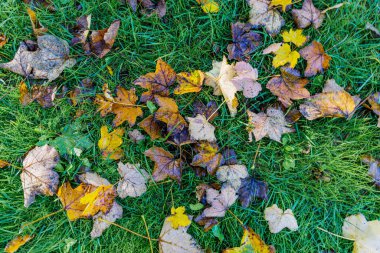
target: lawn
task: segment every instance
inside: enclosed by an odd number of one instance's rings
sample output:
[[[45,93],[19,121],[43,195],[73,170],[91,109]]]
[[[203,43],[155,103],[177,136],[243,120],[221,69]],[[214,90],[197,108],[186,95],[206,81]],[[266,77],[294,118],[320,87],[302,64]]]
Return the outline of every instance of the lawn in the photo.
[[[295,124],[296,133],[284,135],[281,144],[266,138],[258,142],[248,142],[246,109],[257,112],[276,102],[276,98],[265,87],[258,97],[247,100],[239,93],[240,104],[236,118],[231,118],[225,104],[220,109],[220,114],[214,121],[219,147],[234,149],[241,163],[247,165],[250,174],[269,183],[269,196],[267,201],[258,201],[245,209],[237,202],[230,209],[242,222],[255,230],[267,243],[275,246],[278,252],[315,252],[332,249],[338,252],[352,252],[352,242],[322,231],[318,228],[340,235],[344,217],[361,212],[369,221],[380,217],[379,193],[367,173],[368,167],[359,160],[366,153],[380,158],[380,132],[375,114],[361,107],[350,120],[329,118],[310,121],[303,118]],[[115,0],[108,1],[94,0],[88,1],[53,0],[58,11],[52,12],[42,8],[36,10],[39,20],[52,34],[69,41],[72,37],[69,31],[78,16],[92,14],[92,29],[103,29],[116,19],[121,20],[121,27],[112,51],[103,59],[84,56],[81,46],[74,46],[70,52],[77,60],[77,64],[63,73],[54,83],[72,89],[84,78],[92,78],[100,94],[102,85],[107,82],[112,90],[118,85],[131,89],[136,78],[154,70],[156,60],[161,57],[178,72],[199,69],[206,72],[212,68],[212,60],[220,61],[227,52],[227,46],[231,41],[230,25],[236,21],[247,22],[250,9],[244,0],[220,0],[221,10],[216,14],[204,14],[195,0],[167,0],[167,15],[161,20],[155,15],[148,17]],[[321,91],[325,80],[333,78],[352,95],[360,95],[362,99],[380,89],[380,39],[376,39],[364,28],[367,22],[380,26],[380,6],[377,0],[347,0],[343,7],[329,11],[321,29],[307,28],[304,33],[322,44],[332,59],[331,66],[324,74],[313,77],[307,87],[313,95]],[[44,109],[36,103],[26,106],[20,104],[18,86],[23,77],[0,69],[0,158],[22,167],[22,156],[37,144],[60,135],[64,126],[75,121],[83,125],[83,132],[96,144],[100,137],[100,127],[105,124],[111,129],[113,116],[101,117],[96,111],[96,105],[89,101],[74,108],[65,97],[56,99],[54,108]],[[91,240],[92,219],[70,222],[63,211],[24,228],[24,232],[36,235],[19,252],[150,252],[148,240],[133,235],[113,225],[99,238]],[[138,233],[146,234],[142,214],[145,218],[152,238],[158,238],[165,217],[169,215],[171,206],[185,206],[189,214],[196,216],[202,211],[191,211],[188,205],[197,203],[194,187],[203,182],[217,182],[214,176],[198,178],[190,168],[185,168],[181,187],[176,182],[150,183],[147,192],[139,198],[117,199],[125,214],[115,222]],[[21,225],[33,221],[62,208],[57,197],[39,196],[29,208],[23,206],[23,191],[19,175],[21,171],[13,166],[0,170],[0,248],[4,248],[7,242],[19,234]],[[12,59],[21,41],[34,38],[25,5],[18,0],[3,0],[0,4],[0,33],[4,33],[10,40],[0,51],[0,63]],[[118,181],[117,162],[103,159],[96,145],[79,156],[62,157],[58,170],[61,181],[75,181],[81,167],[90,162],[92,170],[114,183]],[[235,217],[228,212],[219,225],[225,238],[221,243],[211,232],[205,233],[199,225],[193,222],[188,230],[203,248],[216,252],[239,245],[243,229]],[[263,215],[264,208],[275,204],[284,209],[291,208],[298,220],[299,230],[295,232],[285,230],[277,234],[271,234]],[[154,145],[175,150],[164,142],[147,140],[135,145],[126,135],[122,147],[125,153],[123,162],[139,163],[150,173],[154,164],[142,153]],[[259,72],[259,81],[264,87],[271,76],[280,73],[270,65],[272,56],[262,56],[261,51],[271,43],[280,41],[279,36],[272,38],[262,29],[257,29],[264,39],[263,46],[253,53],[250,62]],[[198,100],[223,102],[223,98],[214,96],[211,88],[205,87],[200,94],[192,93],[175,97],[183,116],[192,116],[192,102]],[[314,0],[316,7],[323,9],[342,1]],[[322,171],[332,179],[328,182],[316,178],[315,171]],[[294,27],[291,16],[287,12],[285,30]],[[79,119],[73,119],[78,109],[85,112]],[[110,75],[106,66],[113,68],[114,74]],[[82,9],[78,10],[75,2],[81,3]],[[137,95],[144,90],[137,86]],[[306,67],[304,60],[297,66]],[[300,0],[294,6],[300,8]],[[159,245],[154,244],[155,252]]]

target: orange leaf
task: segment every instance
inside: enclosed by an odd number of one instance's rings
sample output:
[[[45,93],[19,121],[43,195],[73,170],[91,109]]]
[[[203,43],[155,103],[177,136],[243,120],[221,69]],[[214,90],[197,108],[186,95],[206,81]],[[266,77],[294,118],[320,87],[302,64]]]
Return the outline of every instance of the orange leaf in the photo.
[[[330,56],[326,54],[322,45],[322,44],[316,41],[313,41],[310,45],[300,50],[300,54],[302,58],[304,58],[307,62],[307,66],[304,74],[306,77],[310,77],[315,75],[318,73],[323,73],[324,71],[325,70],[329,68],[329,65],[331,58]]]
[[[150,115],[139,123],[139,127],[140,127],[150,136],[152,140],[154,140],[161,137],[161,133],[162,129],[161,127],[156,121],[153,115]]]
[[[117,95],[115,99],[115,103],[113,104],[112,111],[116,115],[113,121],[113,125],[116,127],[120,125],[126,120],[131,128],[135,124],[136,118],[143,115],[142,108],[135,106],[136,102],[137,102],[138,98],[135,93],[135,89],[134,88],[127,90],[119,86],[116,91]]]
[[[155,95],[155,99],[156,103],[161,107],[156,111],[155,115],[156,119],[163,122],[167,124],[167,128],[169,132],[175,130],[181,131],[183,128],[187,126],[187,124],[184,118],[180,115],[178,107],[174,99],[166,97],[156,96]]]
[[[33,238],[33,236],[27,235],[23,236],[19,236],[15,238],[7,244],[4,250],[5,252],[9,253],[13,253],[15,252],[22,246],[26,243]]]
[[[33,33],[37,36],[38,36],[42,35],[48,31],[48,29],[42,26],[38,20],[36,14],[32,9],[28,8],[27,9],[27,10],[30,20],[32,24],[33,29]]]

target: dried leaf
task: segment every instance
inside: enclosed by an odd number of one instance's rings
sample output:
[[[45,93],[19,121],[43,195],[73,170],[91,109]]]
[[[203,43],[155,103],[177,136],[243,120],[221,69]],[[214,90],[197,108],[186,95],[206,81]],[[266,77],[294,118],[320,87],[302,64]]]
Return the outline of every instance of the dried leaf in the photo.
[[[298,28],[304,29],[312,24],[315,29],[317,29],[321,26],[324,19],[325,15],[313,5],[313,1],[311,0],[304,0],[302,7],[302,9],[293,9],[292,12],[293,18],[297,24]]]
[[[29,4],[32,6],[37,7],[41,7],[41,6],[49,10],[50,11],[56,11],[56,9],[53,4],[50,0],[23,0],[24,3]]]
[[[76,25],[71,31],[74,37],[71,41],[71,45],[74,45],[80,43],[84,45],[86,44],[87,38],[89,34],[91,25],[91,15],[86,15],[84,16],[78,17],[76,21]]]
[[[242,180],[241,186],[238,192],[239,199],[243,207],[248,207],[251,202],[258,198],[265,200],[267,199],[268,187],[266,182],[260,181],[252,177],[249,177]]]
[[[80,199],[80,203],[85,205],[85,207],[82,213],[83,216],[88,217],[92,217],[100,211],[104,213],[107,213],[111,208],[113,204],[116,193],[112,185],[102,185],[97,187],[93,192],[87,193],[81,198]]]
[[[156,96],[155,95],[155,99],[156,103],[161,107],[156,111],[155,115],[155,119],[165,123],[167,127],[168,132],[175,131],[181,131],[185,126],[186,128],[187,124],[185,120],[180,114],[178,107],[174,99],[166,97]]]
[[[136,122],[137,117],[144,115],[142,109],[136,105],[138,98],[135,93],[135,89],[134,88],[127,90],[122,87],[118,86],[116,90],[117,97],[114,100],[112,107],[112,113],[116,114],[116,115],[113,121],[113,126],[115,127],[120,126],[123,122],[127,121],[131,128]]]
[[[17,251],[18,251],[19,248],[25,244],[30,240],[34,237],[33,236],[27,235],[23,236],[18,236],[9,242],[7,244],[4,250],[4,252],[9,253],[13,253]]]
[[[56,193],[59,181],[59,177],[58,173],[53,170],[57,164],[59,160],[59,155],[57,151],[52,146],[45,145],[41,147],[36,147],[28,152],[25,157],[23,161],[23,170],[20,175],[22,184],[24,191],[24,206],[29,207],[34,201],[36,195],[44,195],[51,196]]]
[[[85,80],[84,78],[76,88],[68,93],[70,100],[70,101],[73,106],[77,106],[80,102],[81,103],[87,99],[88,100],[92,99],[93,95],[94,95],[95,89],[94,85],[91,79],[87,78]]]
[[[112,92],[109,90],[108,85],[106,82],[102,87],[103,93],[103,95],[99,94],[97,94],[95,99],[94,102],[95,104],[99,105],[99,106],[97,111],[100,111],[101,116],[103,117],[112,112],[112,107],[115,101],[112,95]]]
[[[212,188],[206,190],[206,195],[207,203],[211,205],[211,206],[205,209],[204,210],[202,214],[205,217],[224,217],[226,212],[229,208],[229,207],[233,205],[237,199],[236,190],[232,187],[228,185],[224,187],[219,191]]]
[[[36,100],[43,108],[49,108],[54,106],[53,102],[56,96],[57,88],[56,86],[50,86],[34,85],[31,90],[32,91],[29,91],[26,84],[22,81],[19,88],[20,92],[20,100],[21,104],[25,106],[31,103]]]
[[[223,160],[223,156],[219,153],[218,154],[219,149],[218,145],[215,143],[211,143],[203,141],[202,141],[197,144],[196,145],[195,149],[198,153],[193,157],[191,165],[194,166],[198,166],[204,168],[206,168],[208,173],[212,175],[213,175],[218,167],[222,164]]]
[[[154,140],[161,137],[161,134],[162,128],[155,119],[156,118],[152,115],[150,115],[139,123],[139,127],[140,127],[150,136],[152,140]]]
[[[300,54],[296,51],[292,51],[290,45],[286,43],[283,43],[281,47],[276,51],[274,52],[275,56],[272,63],[273,67],[277,68],[278,67],[283,66],[287,64],[292,68],[294,68],[297,63],[299,58],[300,58]]]
[[[149,16],[150,16],[154,14],[158,14],[156,15],[160,18],[162,18],[165,16],[166,12],[166,4],[165,0],[158,0],[157,3],[155,3],[150,0],[139,0],[140,3],[143,8],[143,13],[145,13]]]
[[[133,131],[129,131],[128,134],[129,138],[131,139],[133,143],[138,143],[146,139],[145,138],[145,137],[139,130],[135,129]]]
[[[0,168],[4,168],[10,165],[10,163],[6,162],[8,161],[0,160]]]
[[[91,35],[90,36],[90,41],[85,45],[85,49],[86,53],[90,54],[91,53],[95,55],[100,58],[103,58],[111,49],[114,43],[118,33],[118,30],[120,26],[120,20],[115,20],[110,26],[110,27],[105,29],[92,31]]]
[[[36,14],[32,9],[28,8],[27,7],[27,12],[29,16],[30,20],[32,24],[33,30],[34,35],[36,36],[40,36],[47,32],[48,30],[48,29],[42,26],[38,20]]]
[[[287,7],[292,4],[292,0],[271,0],[270,6],[272,7],[273,6],[282,6],[282,11],[285,12],[286,12]]]
[[[218,180],[224,183],[224,187],[226,185],[230,186],[236,191],[240,188],[241,184],[241,180],[249,176],[247,169],[245,165],[225,165],[227,166],[222,166],[217,169],[216,175]]]
[[[258,77],[258,70],[252,67],[249,63],[243,62],[237,62],[235,66],[236,76],[232,78],[232,82],[235,86],[238,92],[239,91],[243,91],[243,95],[247,98],[253,98],[257,96],[262,89],[261,84],[256,81]]]
[[[323,46],[319,42],[315,41],[313,41],[310,45],[300,50],[300,54],[302,58],[304,58],[307,62],[307,66],[304,74],[306,77],[310,77],[315,75],[318,73],[323,73],[324,71],[325,70],[329,68],[331,57],[325,53]]]
[[[197,116],[199,114],[205,116],[206,119],[210,122],[212,122],[214,118],[215,118],[219,115],[218,111],[218,107],[216,102],[215,101],[211,101],[206,104],[208,105],[204,105],[201,101],[197,101],[193,103],[193,117]]]
[[[122,218],[123,210],[121,206],[115,201],[114,201],[112,206],[108,213],[104,214],[105,213],[100,212],[93,217],[94,222],[93,227],[91,233],[91,238],[93,239],[101,236],[104,230],[105,230],[111,225],[109,222],[114,222],[118,219]],[[107,222],[102,221],[103,219],[104,220],[109,221]]]
[[[128,197],[126,196],[133,197],[138,197],[145,193],[147,189],[146,183],[149,178],[149,174],[145,170],[140,168],[140,164],[129,164],[131,163],[124,164],[120,162],[118,164],[118,171],[122,178],[121,181],[119,181],[117,189],[118,195],[122,199]]]
[[[202,215],[200,215],[194,219],[195,222],[201,226],[205,227],[204,228],[204,231],[207,232],[214,227],[214,226],[218,224],[218,222],[216,218],[209,217],[205,217]]]
[[[103,158],[107,158],[111,159],[116,160],[120,159],[123,155],[123,151],[120,147],[123,141],[122,142],[122,137],[124,134],[124,129],[120,128],[116,128],[116,129],[109,133],[108,134],[108,130],[107,126],[102,126],[101,129],[101,137],[98,142],[98,146],[102,153]]]
[[[177,208],[172,207],[171,210],[171,216],[167,217],[167,221],[169,221],[171,225],[172,228],[177,229],[180,227],[186,227],[190,225],[191,224],[191,220],[190,220],[188,215],[185,214],[185,207],[183,206],[181,206]]]
[[[218,2],[217,2],[214,0],[196,0],[198,4],[201,4],[201,7],[204,13],[218,13],[220,8]]]
[[[179,131],[175,131],[172,133],[170,135],[167,140],[167,143],[178,146],[188,145],[189,144],[194,143],[194,140],[191,140],[189,133],[189,131],[187,127],[186,127]]]
[[[380,127],[380,92],[377,92],[369,96],[368,101],[369,105],[369,109],[371,109],[375,114],[379,116],[378,121],[377,127]]]
[[[208,122],[205,116],[198,114],[195,118],[187,117],[187,121],[189,122],[189,126],[190,138],[193,140],[201,141],[216,142],[216,138],[214,133],[215,129],[215,128],[212,124]]]
[[[185,94],[186,93],[190,93],[199,92],[202,90],[202,86],[204,81],[204,74],[201,70],[196,70],[192,72],[182,72],[178,74],[177,75],[177,81],[179,84],[179,86],[175,88],[174,93],[174,94],[179,95]]]
[[[363,157],[362,158],[362,162],[363,162],[369,165],[368,175],[372,177],[377,188],[380,188],[380,161],[373,158],[374,157],[369,156],[365,156]]]
[[[0,48],[1,48],[6,44],[8,40],[6,36],[4,34],[0,34]]]
[[[264,216],[266,221],[267,219],[269,226],[270,232],[273,233],[278,233],[284,229],[284,228],[288,228],[292,231],[297,231],[298,229],[298,225],[293,213],[291,209],[288,209],[284,211],[281,209],[275,204],[270,207],[267,207],[264,211]]]
[[[265,55],[272,53],[274,53],[280,49],[282,47],[283,43],[276,43],[272,44],[263,50],[262,54]]]
[[[238,163],[237,156],[235,150],[228,147],[223,150],[223,154],[224,164],[227,165],[234,165]]]
[[[302,29],[298,29],[294,30],[292,28],[288,31],[284,31],[282,34],[283,40],[285,42],[292,43],[298,47],[302,47],[307,41],[307,37],[302,34],[303,30]]]

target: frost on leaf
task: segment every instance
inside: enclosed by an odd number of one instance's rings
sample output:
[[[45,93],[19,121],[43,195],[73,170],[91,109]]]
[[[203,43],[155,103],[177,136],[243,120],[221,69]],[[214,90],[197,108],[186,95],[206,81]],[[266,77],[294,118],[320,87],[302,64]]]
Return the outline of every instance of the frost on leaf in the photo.
[[[270,232],[273,233],[278,233],[284,229],[284,228],[288,228],[292,231],[294,231],[298,230],[298,225],[293,213],[291,209],[288,209],[284,211],[281,209],[275,204],[270,207],[267,207],[264,211],[264,216],[266,221],[267,219],[269,226]]]
[[[118,195],[121,198],[126,198],[127,196],[132,197],[138,197],[145,193],[147,189],[146,183],[149,178],[149,174],[143,169],[141,169],[139,164],[132,164],[128,163],[124,164],[120,162],[118,164],[118,171],[122,178],[121,181],[119,181],[117,189]]]

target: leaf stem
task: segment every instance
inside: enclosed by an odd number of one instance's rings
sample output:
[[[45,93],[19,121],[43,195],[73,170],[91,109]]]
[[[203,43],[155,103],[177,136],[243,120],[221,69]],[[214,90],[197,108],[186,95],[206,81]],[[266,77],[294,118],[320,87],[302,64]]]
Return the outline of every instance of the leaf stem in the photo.
[[[22,229],[37,222],[45,219],[61,212],[65,210],[63,208],[59,210],[52,213],[48,214],[33,221],[25,224],[21,226]]]
[[[153,250],[153,248],[152,243],[148,228],[144,215],[140,216],[142,217],[145,227],[147,234],[148,239],[149,241],[151,253],[155,252]]]

